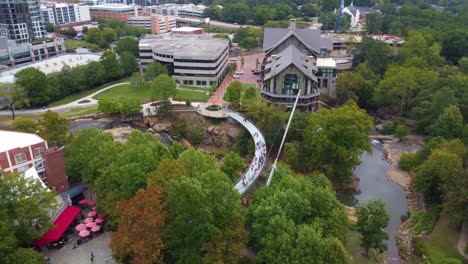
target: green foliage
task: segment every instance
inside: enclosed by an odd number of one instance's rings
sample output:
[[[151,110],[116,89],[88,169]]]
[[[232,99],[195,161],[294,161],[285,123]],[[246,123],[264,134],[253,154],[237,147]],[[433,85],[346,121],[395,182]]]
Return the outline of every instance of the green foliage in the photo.
[[[200,144],[203,140],[205,132],[204,128],[200,126],[191,126],[188,130],[186,134],[187,134],[187,137],[192,144],[196,145]]]
[[[49,146],[57,146],[61,147],[65,145],[69,142],[70,138],[69,131],[69,123],[68,119],[59,115],[58,113],[49,110],[40,116],[41,118],[38,124],[37,128],[39,131],[39,135],[46,140],[49,144]]]
[[[168,71],[166,67],[160,63],[158,62],[152,62],[145,67],[144,75],[144,79],[146,82],[150,82],[152,81],[160,75],[163,74],[168,74]]]
[[[460,137],[462,135],[463,125],[463,117],[458,107],[456,106],[450,106],[445,108],[443,112],[437,119],[431,128],[433,136],[440,136],[449,139]]]
[[[374,249],[378,252],[384,252],[387,248],[387,244],[383,241],[389,239],[389,235],[384,230],[390,221],[390,217],[386,211],[382,200],[371,200],[365,204],[359,206],[356,213],[358,218],[357,225],[357,229],[362,235],[361,247],[365,249],[367,256],[370,249]]]
[[[251,49],[255,48],[261,43],[261,39],[263,39],[263,32],[261,29],[252,27],[243,27],[238,30],[234,36],[233,41],[234,42],[239,44],[239,46],[244,48]]]
[[[353,67],[356,67],[363,62],[367,62],[368,67],[376,74],[383,75],[385,72],[391,59],[391,52],[389,46],[382,42],[368,38],[363,38],[360,43],[356,44],[352,52],[354,56],[353,57]]]
[[[388,121],[383,123],[383,133],[387,135],[391,135],[394,134],[396,129],[394,124],[392,123],[394,122],[390,122]]]
[[[150,85],[150,90],[151,88],[153,98],[161,98],[165,100],[176,95],[176,85],[174,81],[171,77],[166,74],[160,74]]]
[[[31,245],[32,240],[38,238],[51,226],[50,219],[49,210],[56,208],[55,192],[43,187],[42,183],[36,179],[27,177],[22,174],[13,173],[3,177],[0,181],[0,223],[2,223],[0,230],[0,237],[2,237],[2,250],[0,253],[0,258],[4,254],[15,254],[14,251],[21,247],[27,247]],[[39,225],[42,229],[35,228]]]
[[[69,28],[60,30],[60,33],[68,37],[75,37],[77,35],[77,31],[72,27]]]
[[[405,152],[401,154],[399,162],[399,167],[404,170],[409,171],[411,171],[417,167],[420,163],[417,157],[416,153],[406,152]]]
[[[224,172],[234,183],[238,181],[241,171],[245,166],[245,162],[243,158],[236,152],[230,152],[230,153],[226,155],[223,159],[223,160],[222,164],[220,168],[222,172]]]
[[[332,11],[328,12],[323,12],[320,14],[318,22],[322,24],[322,29],[325,30],[335,30],[337,26],[337,15]]]
[[[35,133],[36,131],[36,122],[31,119],[24,117],[18,117],[13,121],[12,126],[15,131],[30,133]]]
[[[409,133],[408,128],[404,125],[401,124],[397,126],[395,130],[394,137],[398,138],[399,140],[400,141],[404,139]]]
[[[47,104],[50,100],[49,93],[50,95],[51,89],[49,83],[45,74],[41,71],[35,68],[30,67],[19,71],[15,73],[16,84],[24,88],[26,94],[29,99],[31,106],[41,106]]]
[[[217,167],[214,157],[204,152],[200,149],[196,150],[194,148],[190,148],[186,150],[179,156],[178,161],[184,166],[188,173],[188,176],[193,177],[196,175],[199,175]]]
[[[352,169],[359,164],[359,156],[366,151],[370,151],[370,144],[368,136],[372,130],[372,118],[369,116],[353,102],[349,101],[340,108],[330,110],[322,109],[318,110],[315,114],[310,116],[309,123],[304,132],[304,140],[301,144],[301,150],[307,169],[311,171],[321,171],[328,177],[337,183],[348,183],[352,181],[353,174]]]
[[[124,77],[125,76],[129,76],[138,71],[138,63],[136,57],[131,53],[127,51],[125,51],[120,54],[120,62]]]
[[[29,104],[29,100],[28,100],[26,91],[23,87],[18,84],[4,83],[0,83],[0,98],[2,98],[0,101],[0,108],[6,108],[10,110],[12,114],[13,121],[16,117],[15,114],[15,109],[20,108]]]
[[[122,75],[122,69],[121,65],[118,61],[115,54],[113,52],[109,51],[105,51],[100,57],[100,61],[103,66],[105,71],[105,75],[107,80],[115,80],[121,77]]]
[[[414,252],[416,256],[421,257],[426,254],[426,248],[424,246],[423,242],[421,238],[417,236],[413,237],[413,242]]]
[[[227,89],[223,96],[223,100],[224,100],[231,103],[232,106],[236,108],[239,107],[240,102],[242,94],[242,84],[238,81],[234,81],[232,82],[231,82],[227,88]]]
[[[212,260],[214,251],[222,248],[209,246],[213,243],[226,243],[225,248],[239,244],[241,248],[245,235],[243,228],[243,216],[239,202],[240,196],[238,192],[232,188],[232,183],[225,174],[211,167],[203,171],[191,172],[191,177],[187,177],[180,180],[170,182],[167,197],[168,218],[169,222],[164,232],[168,249],[168,258],[173,262],[181,262],[202,263],[202,259],[207,258]],[[241,256],[238,250],[230,251],[223,250],[222,258],[237,259]],[[181,155],[180,160],[187,151],[194,153],[194,150],[189,149]],[[238,261],[229,261],[233,263]]]
[[[126,37],[121,39],[116,42],[115,51],[119,55],[126,51],[127,52],[129,52],[135,56],[138,56],[139,54],[138,43],[139,43],[138,39],[136,39],[132,37]]]
[[[138,100],[122,98],[118,100],[107,98],[102,98],[98,103],[98,110],[108,115],[115,115],[119,114],[125,117],[127,117],[140,112],[142,108]]]
[[[428,208],[423,212],[417,212],[413,215],[410,228],[411,228],[411,232],[417,235],[422,234],[423,232],[427,234],[431,233],[440,216],[441,209],[440,205],[432,204],[428,206]]]
[[[98,29],[100,28],[90,28],[87,33],[85,37],[85,40],[89,43],[94,44],[98,44],[101,39],[101,31]]]
[[[110,43],[114,41],[117,37],[117,35],[114,29],[106,27],[102,30],[101,34],[102,40],[106,42],[106,43]]]
[[[255,194],[255,202],[249,209],[247,217],[247,226],[249,227],[252,244],[258,253],[257,257],[260,263],[350,263],[349,257],[342,245],[346,233],[348,221],[343,206],[336,198],[330,187],[330,183],[322,176],[318,176],[327,183],[324,187],[308,179],[300,176],[295,176],[282,171],[275,176],[271,186],[260,188]]]

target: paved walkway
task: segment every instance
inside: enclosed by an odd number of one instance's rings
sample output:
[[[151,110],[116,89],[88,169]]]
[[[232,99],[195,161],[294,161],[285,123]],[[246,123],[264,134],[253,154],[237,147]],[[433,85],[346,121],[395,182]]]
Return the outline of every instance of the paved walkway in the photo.
[[[254,141],[255,145],[255,153],[254,158],[251,162],[247,171],[243,175],[239,181],[234,187],[242,194],[249,189],[259,176],[264,166],[266,158],[266,145],[265,140],[259,129],[251,122],[247,119],[246,119],[238,113],[234,112],[228,112],[227,115],[237,121],[241,124],[248,130],[252,137]]]
[[[71,108],[82,107],[86,107],[96,105],[98,104],[98,100],[92,98],[96,95],[114,87],[122,85],[129,84],[129,82],[121,82],[123,83],[118,83],[101,89],[89,95],[82,98],[66,104],[54,107],[38,109],[15,110],[15,115],[28,115],[41,114],[49,110],[56,112],[63,112],[67,111]],[[0,116],[11,115],[11,111],[7,110],[0,111]],[[83,103],[78,103],[85,100],[89,102]]]

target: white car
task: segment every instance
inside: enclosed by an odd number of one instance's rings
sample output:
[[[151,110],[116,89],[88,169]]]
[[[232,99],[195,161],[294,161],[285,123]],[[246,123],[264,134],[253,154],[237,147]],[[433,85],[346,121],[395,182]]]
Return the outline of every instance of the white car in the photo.
[[[233,77],[233,79],[240,79],[240,76],[236,74],[234,74]]]
[[[242,71],[237,71],[236,74],[238,75],[242,75],[245,73]]]

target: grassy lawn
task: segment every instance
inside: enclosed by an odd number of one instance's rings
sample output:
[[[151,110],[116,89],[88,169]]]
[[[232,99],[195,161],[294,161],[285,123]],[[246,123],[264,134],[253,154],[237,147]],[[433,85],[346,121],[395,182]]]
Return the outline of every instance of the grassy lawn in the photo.
[[[62,116],[70,118],[71,117],[76,117],[89,115],[94,114],[98,112],[98,107],[97,105],[93,105],[95,106],[83,107],[71,108],[71,110],[67,112],[61,113]]]
[[[178,88],[191,90],[196,91],[200,91],[209,92],[211,88],[209,87],[206,88],[198,87],[183,85],[179,85]]]
[[[66,39],[65,42],[65,46],[67,50],[71,49],[75,49],[81,47],[86,47],[88,43],[84,40],[70,39]]]
[[[462,257],[458,252],[456,247],[459,236],[459,234],[452,225],[450,225],[448,216],[442,213],[440,218],[433,230],[424,244],[426,248],[426,252],[433,263],[439,263],[442,259],[447,258],[456,258],[463,261]]]
[[[352,263],[359,264],[375,264],[380,263],[375,259],[376,258],[363,256],[361,253],[362,249],[360,248],[360,244],[361,236],[358,232],[354,231],[348,231],[347,236],[347,244],[346,246],[347,252],[351,255],[352,259]]]
[[[137,89],[128,84],[125,84],[108,90],[95,96],[94,99],[101,99],[105,97],[108,97],[112,99],[117,99],[122,98],[142,100],[149,100],[152,98],[150,90],[145,88]],[[174,100],[208,100],[209,96],[204,93],[198,91],[177,90],[177,94]]]

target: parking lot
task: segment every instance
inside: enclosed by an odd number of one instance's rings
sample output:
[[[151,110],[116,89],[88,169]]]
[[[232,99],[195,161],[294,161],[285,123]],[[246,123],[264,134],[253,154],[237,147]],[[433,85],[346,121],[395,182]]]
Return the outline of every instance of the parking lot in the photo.
[[[243,74],[239,74],[239,78],[238,80],[243,83],[257,83],[257,79],[259,75],[254,75],[252,71],[253,69],[257,69],[260,70],[262,61],[263,61],[264,53],[258,53],[256,54],[255,54],[244,56],[244,65],[245,66],[241,67],[241,57],[237,57],[237,68],[236,72],[243,72]],[[259,63],[258,68],[256,68],[256,64],[257,58]]]

